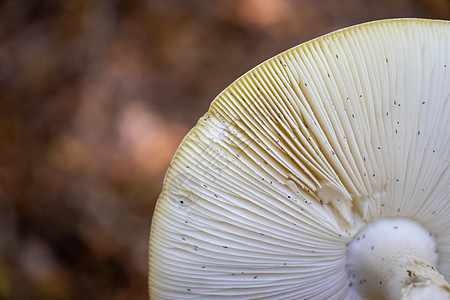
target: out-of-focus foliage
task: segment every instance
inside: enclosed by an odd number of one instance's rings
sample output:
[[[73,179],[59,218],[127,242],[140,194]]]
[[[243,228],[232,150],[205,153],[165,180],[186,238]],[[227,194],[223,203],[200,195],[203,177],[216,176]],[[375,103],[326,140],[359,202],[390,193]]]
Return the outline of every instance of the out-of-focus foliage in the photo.
[[[286,0],[150,1],[84,0],[56,1],[11,0],[0,2],[0,299],[147,299],[147,247],[152,212],[169,162],[182,138],[206,109],[214,96],[245,71],[268,58],[303,41],[336,29],[361,22],[390,17],[425,17],[449,19],[450,5],[447,0],[367,0],[321,1],[313,0],[291,1]]]

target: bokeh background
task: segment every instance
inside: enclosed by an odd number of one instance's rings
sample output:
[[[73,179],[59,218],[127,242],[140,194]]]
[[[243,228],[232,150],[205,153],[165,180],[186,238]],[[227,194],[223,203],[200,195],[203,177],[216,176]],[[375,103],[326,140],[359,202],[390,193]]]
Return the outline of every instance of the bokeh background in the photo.
[[[446,0],[285,0],[185,0],[145,1],[93,0],[39,1],[12,0],[0,2],[0,299],[147,299],[147,253],[152,214],[170,160],[183,137],[205,111],[216,95],[240,75],[273,55],[312,38],[346,26],[381,18],[404,17],[450,18],[450,1]]]

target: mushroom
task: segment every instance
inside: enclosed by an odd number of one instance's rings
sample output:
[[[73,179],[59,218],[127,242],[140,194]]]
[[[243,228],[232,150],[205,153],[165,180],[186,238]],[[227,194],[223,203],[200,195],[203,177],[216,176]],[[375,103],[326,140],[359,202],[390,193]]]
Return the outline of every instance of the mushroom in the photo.
[[[418,19],[395,19],[372,22],[340,30],[297,46],[266,61],[236,80],[215,99],[207,112],[185,138],[173,158],[154,212],[150,240],[149,286],[151,299],[263,299],[448,299],[450,288],[445,279],[450,279],[450,150],[450,22]]]

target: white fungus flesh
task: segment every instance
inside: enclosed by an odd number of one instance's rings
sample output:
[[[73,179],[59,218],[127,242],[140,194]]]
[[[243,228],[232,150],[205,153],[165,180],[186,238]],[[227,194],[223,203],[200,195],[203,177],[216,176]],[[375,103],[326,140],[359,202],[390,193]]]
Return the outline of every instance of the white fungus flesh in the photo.
[[[353,287],[360,296],[369,299],[420,299],[419,294],[424,292],[425,299],[449,299],[450,287],[434,268],[438,261],[438,255],[436,251],[436,243],[432,234],[416,222],[408,219],[391,218],[393,219],[381,219],[369,224],[357,235],[349,246],[347,254],[347,269],[349,280],[349,286]],[[431,289],[425,293],[422,288]],[[446,298],[439,298],[442,293]],[[418,294],[410,298],[407,297],[414,294]]]
[[[186,137],[179,148],[166,175],[163,189],[155,209],[150,240],[149,286],[151,299],[362,299],[371,289],[359,289],[350,271],[357,256],[349,258],[349,246],[356,247],[357,238],[380,219],[403,222],[409,220],[429,236],[415,244],[416,233],[401,236],[414,245],[418,257],[432,248],[434,252],[422,260],[431,265],[449,282],[450,276],[450,123],[450,22],[413,19],[401,19],[372,22],[337,31],[293,48],[259,65],[234,82],[215,99],[208,111]],[[414,297],[424,291],[404,289],[404,297]],[[379,282],[377,272],[364,267],[357,273],[368,272]],[[388,233],[382,232],[376,246],[381,248]],[[364,252],[357,252],[359,256],[370,255],[371,246]],[[380,296],[395,295],[402,288]],[[377,281],[366,284],[375,288]],[[386,248],[398,249],[394,244]]]

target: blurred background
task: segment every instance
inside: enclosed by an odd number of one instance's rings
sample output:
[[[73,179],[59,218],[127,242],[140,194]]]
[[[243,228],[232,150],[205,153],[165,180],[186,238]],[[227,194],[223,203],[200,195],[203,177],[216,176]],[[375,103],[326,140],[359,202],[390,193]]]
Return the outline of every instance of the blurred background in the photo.
[[[147,299],[147,250],[153,209],[161,189],[165,172],[179,143],[217,94],[239,76],[275,54],[315,37],[346,26],[381,18],[404,17],[450,18],[450,0],[305,0],[297,1],[281,0],[159,1],[79,0],[55,1],[11,0],[0,2],[0,299]]]

